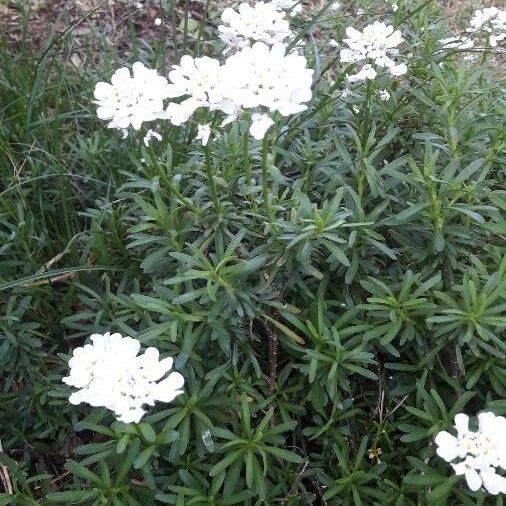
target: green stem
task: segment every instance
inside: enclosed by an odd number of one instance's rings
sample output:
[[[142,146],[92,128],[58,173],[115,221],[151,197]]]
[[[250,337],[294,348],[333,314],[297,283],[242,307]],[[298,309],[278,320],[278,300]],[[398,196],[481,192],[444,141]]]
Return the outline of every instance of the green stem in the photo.
[[[272,224],[272,213],[270,205],[269,196],[269,169],[268,160],[269,140],[267,135],[263,138],[262,147],[262,184],[263,202],[266,214],[269,224]]]
[[[252,179],[252,174],[250,158],[249,147],[249,133],[245,131],[244,136],[243,146],[244,164],[244,168],[246,181],[248,187],[251,183]]]
[[[365,186],[366,168],[364,158],[365,154],[364,151],[367,145],[370,130],[371,120],[370,110],[371,106],[372,86],[370,80],[367,80],[366,87],[366,98],[364,112],[362,115],[360,127],[360,135],[362,146],[362,150],[359,170],[357,178],[357,192],[360,199],[362,199]]]
[[[174,185],[164,169],[164,167],[159,163],[155,153],[151,145],[145,152],[148,156],[151,163],[155,165],[158,173],[164,185],[168,188],[169,192],[175,195],[181,202],[185,207],[189,209],[198,214],[200,213],[200,209],[195,206],[185,197],[181,193]]]
[[[205,159],[205,163],[206,173],[211,191],[214,206],[216,215],[219,216],[221,215],[221,206],[219,201],[215,182],[213,172],[213,166],[212,162],[210,149],[209,145],[204,146]]]

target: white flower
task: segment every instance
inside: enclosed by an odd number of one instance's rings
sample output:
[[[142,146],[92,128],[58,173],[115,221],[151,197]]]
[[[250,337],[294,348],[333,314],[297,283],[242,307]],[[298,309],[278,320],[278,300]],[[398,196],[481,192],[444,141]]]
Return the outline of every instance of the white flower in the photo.
[[[272,2],[267,3],[260,1],[251,6],[247,3],[241,3],[237,11],[229,7],[225,8],[221,16],[223,24],[218,26],[219,36],[230,49],[240,49],[258,41],[271,45],[284,41],[293,36],[288,21],[284,19],[286,13],[278,8],[276,4]]]
[[[389,92],[386,90],[380,90],[379,94],[381,102],[382,101],[387,101],[389,100],[391,96]]]
[[[281,115],[286,116],[300,112],[308,108],[304,104],[310,100],[312,96],[311,89],[313,70],[307,68],[307,61],[304,57],[295,53],[286,54],[286,46],[282,44],[276,44],[271,48],[262,42],[257,42],[251,47],[247,47],[228,58],[223,67],[223,77],[226,88],[225,96],[238,107],[245,109],[266,108],[271,112],[278,111]]]
[[[340,2],[336,1],[329,6],[329,10],[334,11],[340,10],[341,6]]]
[[[162,22],[161,18],[157,17],[154,21],[154,25],[158,27],[159,26],[163,23]]]
[[[198,131],[196,139],[201,141],[202,145],[205,146],[207,145],[211,133],[211,129],[209,124],[198,124]]]
[[[149,146],[151,139],[155,138],[158,142],[162,140],[162,136],[158,133],[155,131],[151,129],[149,129],[146,134],[143,140],[145,147]]]
[[[363,16],[364,14],[364,9],[362,8],[358,8],[356,11],[356,15],[359,17]]]
[[[351,83],[357,82],[361,82],[367,80],[374,80],[377,75],[376,70],[369,64],[365,64],[362,68],[358,73],[353,75],[347,76],[348,81]]]
[[[278,112],[281,116],[288,116],[303,111],[308,107],[304,104],[312,98],[311,90],[313,70],[307,68],[306,58],[294,51],[287,54],[287,46],[281,43],[270,46],[262,42],[256,42],[251,46],[247,46],[228,57],[222,65],[218,60],[205,57],[195,59],[187,55],[182,57],[179,65],[175,65],[169,75],[168,94],[170,98],[184,97],[180,103],[170,102],[164,112],[164,117],[176,126],[186,122],[197,109],[201,107],[223,112],[226,116],[221,127],[235,120],[245,109],[257,114]],[[268,129],[266,118],[261,122],[257,119],[252,131],[256,137],[263,127]]]
[[[140,342],[130,337],[124,337],[117,333],[112,334],[108,332],[104,335],[98,334],[91,335],[91,343],[73,350],[73,357],[69,360],[70,374],[62,381],[79,389],[68,397],[72,404],[86,403],[95,406],[105,407],[114,412],[118,420],[127,423],[138,423],[145,413],[144,405],[154,405],[155,401],[169,402],[182,392],[184,380],[181,374],[174,372],[167,374],[172,368],[173,360],[169,357],[159,361],[159,351],[155,348],[149,347],[139,356]]]
[[[168,86],[169,97],[174,98],[184,96],[190,96],[180,103],[170,103],[166,111],[166,117],[175,125],[179,125],[187,121],[194,111],[200,107],[207,107],[213,110],[219,109],[227,113],[235,106],[225,98],[222,68],[218,60],[207,57],[196,58],[186,55],[182,57],[179,65],[174,65],[169,75],[170,84]]]
[[[490,493],[494,495],[501,493],[506,493],[506,478],[497,473],[498,469],[506,470],[506,418],[497,416],[490,412],[485,412],[478,415],[479,427],[477,431],[470,431],[469,426],[469,417],[464,414],[456,414],[455,419],[456,437],[445,431],[438,433],[435,439],[437,447],[436,453],[446,461],[450,462],[456,474],[465,476],[469,488],[473,491],[478,491],[482,485]]]
[[[334,47],[338,47],[341,45],[334,39],[330,39],[329,44],[329,46]]]
[[[394,2],[391,4],[393,12],[395,13],[398,9],[399,7],[397,2]]]
[[[257,140],[260,140],[264,138],[267,131],[275,122],[266,114],[253,113],[251,118],[252,120],[249,131],[253,138]]]
[[[476,491],[480,488],[482,484],[482,480],[477,470],[477,458],[467,456],[465,460],[461,462],[456,464],[451,464],[454,470],[456,475],[465,475],[466,481],[471,491]]]
[[[349,96],[351,95],[351,90],[347,88],[346,88],[341,92],[340,97],[340,98],[345,99]]]
[[[483,486],[490,494],[495,495],[502,494],[506,494],[506,478],[496,473],[495,469],[491,467],[481,470],[480,476],[483,482]]]
[[[470,21],[470,26],[465,30],[470,33],[476,33],[483,32],[487,35],[489,43],[491,47],[496,47],[498,43],[506,39],[506,10],[503,10],[496,7],[491,7],[475,11]]]
[[[127,68],[120,68],[112,75],[111,84],[104,82],[97,83],[94,90],[95,102],[98,106],[97,113],[98,117],[103,120],[110,120],[108,128],[127,129],[131,124],[134,129],[140,129],[143,122],[156,120],[163,117],[163,101],[169,96],[167,79],[157,74],[156,70],[146,68],[141,62],[135,62],[133,66],[133,76]]]
[[[348,46],[340,50],[340,58],[342,63],[356,63],[363,66],[351,81],[362,81],[366,79],[375,79],[377,72],[373,74],[370,70],[373,64],[377,67],[385,68],[394,76],[404,75],[408,70],[405,64],[395,61],[399,56],[398,46],[403,43],[403,40],[401,32],[382,22],[377,21],[366,26],[362,32],[352,27],[347,27],[346,32],[347,37],[342,42]],[[365,68],[366,72],[362,72]]]
[[[450,38],[440,39],[439,42],[444,49],[459,49],[461,50],[473,48],[474,44],[473,40],[467,37],[462,38],[454,37],[448,37]]]
[[[281,11],[287,11],[290,16],[300,13],[303,9],[302,3],[298,0],[272,0],[270,3],[276,10]]]

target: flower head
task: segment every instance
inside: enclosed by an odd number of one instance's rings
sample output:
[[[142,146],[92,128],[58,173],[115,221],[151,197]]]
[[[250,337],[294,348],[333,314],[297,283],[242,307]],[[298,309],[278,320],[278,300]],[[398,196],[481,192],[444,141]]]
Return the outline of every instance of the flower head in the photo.
[[[209,124],[198,124],[197,128],[198,128],[197,136],[196,139],[201,141],[202,145],[205,146],[207,145],[211,133],[211,129]]]
[[[473,491],[478,491],[482,485],[490,494],[506,493],[506,478],[497,473],[498,469],[506,470],[506,442],[504,436],[506,432],[506,418],[497,416],[490,412],[485,412],[478,415],[479,423],[478,431],[470,431],[469,426],[469,417],[463,413],[455,415],[455,428],[457,432],[457,437],[445,431],[438,433],[435,440],[437,446],[436,453],[443,459],[451,464],[456,474],[465,476],[469,488]]]
[[[229,7],[225,8],[221,17],[223,24],[218,26],[219,35],[229,48],[234,49],[240,49],[259,41],[269,45],[285,41],[292,36],[288,21],[284,19],[285,15],[284,8],[280,8],[280,4],[272,2],[267,3],[260,1],[251,6],[245,2],[240,4],[237,11]],[[285,0],[282,4],[286,4]]]
[[[92,406],[101,406],[113,411],[118,419],[126,423],[139,422],[145,412],[144,405],[154,405],[155,401],[169,402],[182,392],[184,380],[181,374],[174,372],[167,374],[172,368],[173,361],[170,357],[160,360],[158,349],[151,347],[146,349],[144,353],[139,356],[140,342],[130,337],[124,337],[117,333],[112,334],[108,332],[104,334],[93,334],[90,339],[92,343],[74,349],[72,358],[69,360],[70,374],[62,380],[67,384],[79,389],[68,397],[72,404],[88,403]]]
[[[347,37],[342,42],[349,47],[341,49],[340,58],[342,63],[358,63],[361,67],[359,72],[353,76],[348,77],[353,82],[362,81],[368,79],[375,79],[378,68],[385,68],[394,76],[404,75],[407,71],[406,65],[397,61],[399,54],[398,46],[403,43],[403,40],[401,32],[382,22],[377,21],[366,26],[363,31],[359,31],[352,27],[347,27],[346,32]],[[374,75],[370,70],[371,68],[375,71]]]
[[[143,140],[144,145],[147,147],[149,146],[152,139],[157,139],[155,140],[160,141],[162,140],[162,136],[157,132],[151,129],[149,129],[146,134]]]
[[[491,47],[496,47],[498,43],[506,39],[506,11],[498,8],[494,6],[480,10],[476,10],[471,18],[469,27],[465,30],[469,33],[484,33],[486,34]]]
[[[387,101],[389,100],[391,96],[389,92],[386,90],[381,90],[379,93],[380,100],[383,101]]]
[[[101,82],[97,83],[94,91],[95,101],[98,106],[97,113],[98,117],[103,120],[110,120],[108,128],[127,129],[130,125],[135,129],[140,129],[143,122],[156,120],[163,117],[163,101],[169,96],[168,89],[168,82],[164,77],[157,74],[156,70],[147,68],[140,62],[135,62],[132,69],[133,76],[127,68],[120,68],[112,76],[111,83]]]
[[[253,113],[252,116],[252,122],[249,131],[253,138],[260,140],[264,138],[267,131],[275,122],[266,114]]]
[[[262,107],[268,109],[271,113],[278,112],[282,115],[286,116],[300,112],[306,109],[305,102],[309,101],[312,95],[311,88],[313,70],[307,68],[307,61],[304,57],[296,53],[286,53],[286,46],[282,44],[276,44],[271,47],[258,41],[251,47],[247,47],[228,58],[224,65],[224,81],[226,85],[226,96],[240,108],[251,109]]]

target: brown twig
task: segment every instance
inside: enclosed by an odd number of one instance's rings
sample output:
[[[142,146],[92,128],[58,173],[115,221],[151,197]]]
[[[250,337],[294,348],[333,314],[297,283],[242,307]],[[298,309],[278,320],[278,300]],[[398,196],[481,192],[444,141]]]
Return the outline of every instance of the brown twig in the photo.
[[[0,465],[0,477],[4,489],[4,493],[12,495],[13,493],[13,489],[8,470],[6,466],[2,465]],[[3,453],[3,449],[2,444],[0,438],[0,453]]]
[[[273,394],[275,390],[276,377],[277,373],[277,365],[278,343],[278,337],[276,331],[271,326],[266,325],[266,329],[269,337],[269,372],[268,389],[269,395]]]
[[[309,460],[307,458],[303,463],[301,470],[298,473],[290,488],[290,489],[286,495],[282,500],[282,504],[285,505],[294,492],[295,492],[296,486],[306,469],[309,464]]]

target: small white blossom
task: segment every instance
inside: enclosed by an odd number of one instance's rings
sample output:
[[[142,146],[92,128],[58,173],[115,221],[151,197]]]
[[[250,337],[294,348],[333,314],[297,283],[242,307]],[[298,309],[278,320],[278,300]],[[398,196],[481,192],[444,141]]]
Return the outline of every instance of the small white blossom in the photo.
[[[470,26],[465,30],[469,33],[482,33],[486,34],[489,43],[491,47],[496,47],[498,43],[506,39],[506,10],[503,10],[496,7],[483,8],[485,9],[475,11],[470,21]]]
[[[257,140],[260,140],[264,138],[267,131],[275,122],[266,114],[253,113],[251,118],[252,120],[249,131],[253,138]]]
[[[336,1],[329,6],[329,10],[334,11],[340,10],[341,6],[340,2]]]
[[[205,146],[207,145],[211,133],[211,129],[209,124],[198,124],[197,128],[198,128],[197,136],[196,139],[201,141],[202,145]]]
[[[394,13],[398,10],[399,7],[397,2],[393,2],[391,5],[392,9]]]
[[[391,96],[389,92],[386,90],[381,90],[379,93],[380,100],[383,101],[387,101],[389,100]]]
[[[143,140],[145,147],[149,146],[151,139],[155,138],[158,142],[162,140],[162,136],[157,132],[151,129],[149,129],[146,134]]]
[[[437,447],[436,452],[441,458],[450,463],[457,475],[464,475],[469,488],[473,491],[479,490],[482,486],[490,493],[494,495],[501,493],[506,493],[506,478],[497,473],[498,470],[506,471],[506,426],[506,418],[497,416],[490,412],[485,412],[478,415],[479,426],[477,431],[470,431],[469,426],[469,417],[463,413],[455,415],[455,428],[457,432],[457,437],[446,431],[439,432],[435,439]]]
[[[359,72],[353,75],[346,77],[350,83],[366,81],[367,80],[373,80],[376,78],[377,74],[376,70],[369,64],[365,64]]]
[[[219,109],[228,114],[235,107],[231,102],[226,100],[224,93],[223,72],[219,61],[208,57],[194,58],[188,55],[183,55],[179,65],[174,65],[169,77],[168,93],[171,98],[190,96],[180,103],[171,102],[166,111],[166,117],[175,125],[180,125],[188,120],[195,110],[201,107],[207,107],[213,110]]]
[[[98,106],[97,113],[98,117],[103,120],[110,120],[108,128],[127,129],[131,124],[134,129],[140,129],[143,122],[152,121],[163,117],[163,101],[169,96],[167,79],[157,74],[156,70],[146,68],[141,62],[135,62],[133,66],[133,76],[127,68],[120,68],[112,76],[111,83],[101,82],[97,83],[94,90],[95,102]]]
[[[154,21],[154,25],[158,27],[159,26],[161,26],[162,22],[161,18],[157,17]]]
[[[349,78],[351,82],[363,81],[367,79],[373,79],[376,77],[378,68],[386,68],[392,76],[399,76],[407,73],[407,66],[403,63],[398,63],[399,51],[397,48],[403,41],[401,32],[382,22],[377,21],[366,26],[362,32],[352,27],[347,27],[346,32],[347,38],[342,41],[349,47],[341,48],[340,57],[342,63],[355,63],[362,67],[357,74]]]
[[[230,7],[225,8],[221,16],[223,24],[218,26],[218,30],[220,37],[229,48],[236,50],[250,45],[255,42],[259,41],[269,45],[286,41],[288,39],[293,36],[288,22],[285,18],[286,13],[271,2],[267,3],[260,1],[251,6],[247,3],[241,3],[237,11]]]
[[[359,17],[363,16],[365,11],[364,10],[363,8],[358,8],[356,11],[356,15]]]
[[[340,98],[345,99],[349,96],[351,95],[351,90],[348,88],[346,88],[341,92],[340,97]]]
[[[84,402],[93,406],[104,407],[114,412],[118,420],[127,423],[138,423],[146,412],[143,406],[148,405],[153,406],[156,401],[170,402],[181,393],[185,378],[179,373],[175,372],[166,375],[172,369],[173,359],[169,357],[159,361],[159,351],[152,347],[146,349],[144,353],[139,356],[140,342],[130,337],[124,337],[117,333],[112,334],[108,332],[104,334],[93,334],[90,339],[92,343],[75,349],[72,357],[69,361],[70,375],[62,379],[64,383],[79,389],[69,396],[70,403],[76,405]]]
[[[228,58],[223,67],[223,77],[226,90],[224,95],[238,107],[244,109],[255,109],[263,106],[270,112],[278,112],[284,117],[304,111],[307,107],[305,103],[311,99],[312,95],[311,89],[313,70],[307,68],[307,62],[305,57],[293,52],[286,54],[286,46],[282,44],[276,44],[271,47],[261,42],[257,42],[250,47],[246,47]]]

